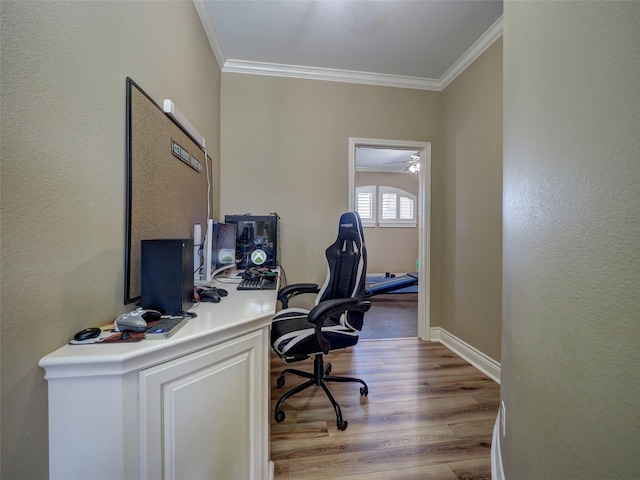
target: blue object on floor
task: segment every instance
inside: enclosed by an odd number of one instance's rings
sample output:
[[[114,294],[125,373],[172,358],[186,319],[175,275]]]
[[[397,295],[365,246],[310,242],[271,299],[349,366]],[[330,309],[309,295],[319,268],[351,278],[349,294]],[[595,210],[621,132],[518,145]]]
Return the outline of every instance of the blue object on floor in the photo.
[[[365,292],[367,297],[387,293],[418,293],[417,285],[419,276],[417,272],[411,272],[398,277],[367,277],[366,280]]]

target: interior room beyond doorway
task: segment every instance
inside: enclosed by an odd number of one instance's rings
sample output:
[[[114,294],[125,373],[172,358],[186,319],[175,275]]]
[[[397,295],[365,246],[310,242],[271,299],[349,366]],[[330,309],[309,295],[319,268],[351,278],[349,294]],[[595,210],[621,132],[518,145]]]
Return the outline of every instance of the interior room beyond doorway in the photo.
[[[361,338],[401,338],[418,336],[423,339],[428,340],[429,322],[428,274],[419,265],[429,267],[428,230],[429,206],[424,204],[430,184],[430,143],[367,139],[350,139],[350,207],[358,210],[363,218],[368,255],[368,275],[401,275],[411,272],[425,278],[414,291],[395,294],[391,292],[371,297],[373,307],[367,314],[368,320]]]

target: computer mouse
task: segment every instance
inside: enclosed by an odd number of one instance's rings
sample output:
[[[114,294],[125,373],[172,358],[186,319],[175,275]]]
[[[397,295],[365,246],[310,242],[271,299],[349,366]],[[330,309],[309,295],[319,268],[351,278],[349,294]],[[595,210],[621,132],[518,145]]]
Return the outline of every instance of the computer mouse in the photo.
[[[96,327],[92,327],[83,330],[75,334],[74,339],[74,340],[78,341],[82,341],[94,338],[100,335],[101,331],[101,329]]]
[[[274,272],[270,270],[263,273],[262,278],[263,278],[268,281],[274,281],[276,280],[278,276],[277,272]]]
[[[200,297],[200,301],[203,302],[209,302],[218,303],[221,301],[221,297],[216,290],[202,290],[199,295]]]
[[[145,310],[143,314],[142,315],[143,319],[147,322],[151,322],[155,321],[160,320],[161,316],[162,316],[160,312],[159,311],[151,310]]]

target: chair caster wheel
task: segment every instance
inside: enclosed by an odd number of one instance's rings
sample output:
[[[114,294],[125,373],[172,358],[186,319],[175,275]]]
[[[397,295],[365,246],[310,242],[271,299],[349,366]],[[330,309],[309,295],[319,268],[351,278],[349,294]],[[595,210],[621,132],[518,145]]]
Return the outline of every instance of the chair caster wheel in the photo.
[[[348,421],[343,421],[338,423],[337,424],[337,428],[342,431],[346,430],[348,425]]]
[[[368,394],[368,387],[361,387],[360,390],[361,396],[367,396]]]
[[[285,414],[283,411],[279,411],[275,413],[275,420],[277,423],[281,423],[285,418]]]
[[[283,376],[281,376],[277,378],[276,384],[278,388],[280,388],[285,385],[285,380]]]

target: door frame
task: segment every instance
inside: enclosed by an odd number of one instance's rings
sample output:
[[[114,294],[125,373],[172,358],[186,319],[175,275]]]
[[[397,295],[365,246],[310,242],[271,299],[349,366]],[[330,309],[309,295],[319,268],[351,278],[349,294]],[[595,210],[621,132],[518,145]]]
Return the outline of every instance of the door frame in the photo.
[[[419,182],[418,209],[418,252],[419,268],[418,299],[418,334],[419,338],[426,341],[430,339],[430,310],[431,306],[430,289],[430,281],[431,209],[432,205],[431,198],[431,142],[425,142],[349,137],[349,210],[355,210],[355,177],[356,167],[355,160],[356,147],[368,147],[419,150],[422,163],[418,176]]]

